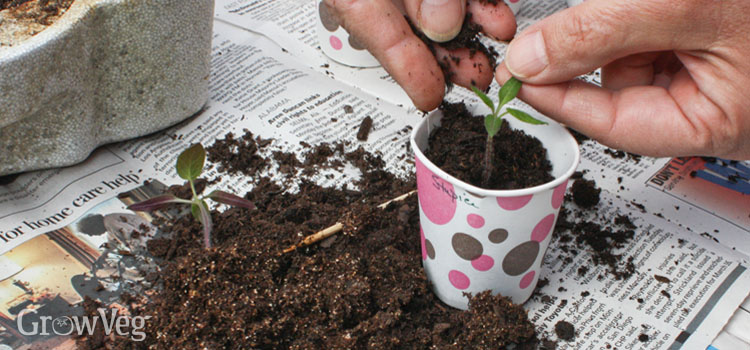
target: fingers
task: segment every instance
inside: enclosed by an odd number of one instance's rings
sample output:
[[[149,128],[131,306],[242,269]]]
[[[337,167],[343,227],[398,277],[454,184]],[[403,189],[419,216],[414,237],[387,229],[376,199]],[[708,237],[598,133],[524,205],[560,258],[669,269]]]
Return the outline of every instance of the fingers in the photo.
[[[602,87],[617,90],[629,87],[643,85],[651,85],[654,80],[654,62],[660,53],[646,53],[627,56],[602,67]]]
[[[710,155],[726,151],[716,148],[716,140],[731,131],[719,129],[728,126],[723,120],[723,113],[701,93],[685,70],[676,75],[669,89],[653,86],[632,87],[614,91],[592,85],[579,80],[547,85],[524,84],[518,96],[541,112],[578,131],[611,147],[650,156]],[[496,79],[503,83],[512,76],[506,68],[502,67],[496,71]]]
[[[559,12],[531,26],[512,41],[506,54],[506,65],[513,75],[525,81],[537,84],[555,83],[564,81],[606,65],[617,59],[637,53],[699,48],[711,41],[710,33],[716,33],[716,30],[702,31],[706,25],[697,11],[698,1],[682,1],[678,2],[663,0],[641,1],[621,1],[589,0],[580,5]]]
[[[450,69],[450,80],[457,85],[469,88],[473,85],[482,90],[486,90],[492,82],[493,74],[493,69],[488,57],[480,53],[472,54],[470,50],[465,48],[450,51],[436,45],[435,50],[435,54],[438,60]]]
[[[467,11],[472,15],[471,20],[482,27],[484,33],[495,40],[504,41],[508,41],[515,35],[517,28],[516,20],[509,6],[503,0],[494,5],[488,2],[478,1],[469,1]]]
[[[379,60],[386,71],[400,84],[417,108],[428,111],[437,108],[441,102],[445,91],[445,83],[443,74],[429,48],[418,38],[414,34],[403,16],[390,0],[357,1],[353,0],[325,0],[325,4],[335,13],[349,33],[360,40],[367,49]]]
[[[405,10],[414,23],[427,37],[436,42],[445,42],[451,40],[460,32],[466,13],[466,0],[404,0]]]
[[[517,27],[515,18],[510,8],[504,1],[499,1],[495,4],[482,1],[470,1],[467,5],[467,0],[404,0],[404,6],[407,14],[415,25],[430,39],[436,42],[445,42],[451,40],[460,32],[467,11],[472,14],[472,21],[482,26],[484,33],[497,40],[505,41],[511,39],[515,34]]]

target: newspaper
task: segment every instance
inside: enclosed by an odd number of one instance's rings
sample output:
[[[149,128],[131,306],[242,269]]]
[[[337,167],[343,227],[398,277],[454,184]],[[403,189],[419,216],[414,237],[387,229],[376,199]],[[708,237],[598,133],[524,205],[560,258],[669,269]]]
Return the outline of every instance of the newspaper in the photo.
[[[179,152],[196,141],[208,146],[229,132],[239,136],[247,130],[260,137],[277,139],[276,146],[291,152],[302,149],[301,140],[309,144],[354,139],[353,131],[366,115],[375,120],[366,148],[379,150],[391,172],[413,172],[407,143],[411,128],[423,117],[382,68],[355,69],[332,62],[319,52],[314,29],[317,2],[306,0],[217,0],[209,103],[202,112],[179,125],[153,135],[100,148],[83,163],[71,167],[25,173],[8,185],[0,185],[0,349],[68,349],[74,344],[69,336],[44,322],[71,317],[85,296],[95,297],[106,304],[117,304],[118,292],[145,293],[142,268],[154,265],[143,251],[146,239],[130,234],[135,227],[154,229],[146,216],[126,210],[128,204],[160,192],[165,186],[182,183],[172,168]],[[560,349],[640,348],[645,349],[707,349],[750,292],[749,197],[746,185],[732,175],[746,173],[750,163],[694,158],[666,159],[622,157],[592,140],[581,144],[582,160],[579,170],[602,186],[603,217],[627,214],[637,226],[635,238],[620,253],[633,259],[637,271],[628,279],[599,278],[599,267],[580,275],[577,268],[588,263],[588,252],[581,252],[572,263],[563,264],[551,254],[545,259],[542,277],[551,283],[542,290],[544,298],[534,297],[524,305],[540,334],[554,338],[554,324],[563,319],[576,325],[576,340],[557,342]],[[527,3],[518,15],[521,28],[567,6],[562,0],[542,0]],[[245,179],[223,175],[212,187],[242,193],[253,186]],[[479,102],[464,89],[454,88],[447,99]],[[316,181],[333,187],[347,181],[340,177],[319,176]],[[206,177],[219,179],[212,169]],[[352,106],[352,113],[345,113],[343,106]],[[647,343],[638,339],[647,334]]]

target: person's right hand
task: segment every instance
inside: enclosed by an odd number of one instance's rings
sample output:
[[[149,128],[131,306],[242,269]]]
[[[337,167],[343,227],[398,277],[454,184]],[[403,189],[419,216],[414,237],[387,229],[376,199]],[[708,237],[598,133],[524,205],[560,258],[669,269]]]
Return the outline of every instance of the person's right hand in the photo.
[[[588,0],[582,4],[554,14],[529,27],[512,41],[507,51],[505,64],[498,67],[495,78],[502,84],[513,75],[525,82],[518,96],[543,113],[611,147],[645,155],[658,156],[716,156],[735,159],[750,159],[750,1],[746,0]],[[602,88],[573,79],[602,66]]]
[[[435,45],[435,56],[430,50],[414,33],[404,17],[404,12],[412,23],[433,41],[444,42],[454,38],[459,32],[467,12],[472,13],[472,21],[480,25],[486,35],[498,40],[509,40],[516,33],[516,22],[510,8],[501,0],[495,5],[481,1],[454,0],[323,0],[329,12],[338,18],[341,25],[370,51],[405,91],[418,109],[427,111],[437,108],[442,101],[445,91],[444,76],[437,62],[450,66],[452,83],[466,87],[475,86],[485,90],[493,80],[492,63],[482,53],[471,56],[467,48],[449,52]]]

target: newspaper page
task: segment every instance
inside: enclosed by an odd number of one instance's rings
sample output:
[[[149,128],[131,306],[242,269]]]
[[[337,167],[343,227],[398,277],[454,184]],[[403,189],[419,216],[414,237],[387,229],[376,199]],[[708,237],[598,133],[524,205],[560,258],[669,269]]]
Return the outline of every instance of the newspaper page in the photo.
[[[406,94],[382,67],[360,68],[350,67],[329,59],[320,50],[319,39],[315,24],[318,20],[318,12],[322,1],[300,0],[270,1],[246,0],[218,1],[216,8],[216,18],[246,29],[263,35],[272,40],[314,69],[336,80],[346,82],[351,86],[395,104],[413,108],[413,104]]]
[[[157,269],[145,249],[147,237],[133,233],[155,230],[149,216],[125,209],[130,203],[161,193],[167,185],[182,183],[172,169],[178,153],[191,143],[201,142],[207,147],[227,133],[244,134],[246,129],[262,137],[278,140],[278,146],[286,151],[300,150],[300,140],[311,144],[336,140],[354,140],[354,128],[369,114],[375,121],[367,148],[380,150],[392,172],[413,171],[403,158],[410,157],[406,145],[411,127],[422,117],[407,106],[352,88],[350,83],[320,72],[319,63],[298,55],[292,47],[305,45],[291,40],[281,48],[268,39],[221,20],[223,1],[217,3],[209,103],[201,113],[170,129],[142,138],[100,148],[81,164],[72,167],[25,173],[9,184],[0,186],[0,301],[0,347],[15,349],[72,349],[71,328],[56,329],[49,322],[80,315],[83,296],[89,296],[109,305],[117,305],[120,293],[146,294],[148,271]],[[551,283],[525,305],[541,334],[550,335],[556,322],[562,319],[577,325],[575,342],[557,344],[562,348],[577,349],[610,347],[656,349],[706,349],[750,291],[750,276],[747,272],[746,256],[729,246],[726,240],[696,234],[671,216],[644,214],[637,203],[660,195],[659,191],[642,191],[648,180],[670,161],[643,157],[637,161],[612,157],[612,162],[624,164],[610,168],[585,159],[580,168],[586,177],[606,175],[606,179],[617,178],[624,167],[643,168],[625,184],[603,186],[604,218],[624,213],[635,219],[636,236],[620,253],[634,259],[635,273],[628,279],[598,278],[597,268],[581,274],[578,267],[589,264],[589,252],[582,252],[568,263],[547,255],[541,275]],[[252,186],[244,179],[223,176],[213,187],[241,192]],[[318,177],[319,182],[330,185],[341,183],[341,178]],[[276,1],[251,1],[260,8],[271,9]],[[311,6],[297,16],[314,16]],[[651,341],[642,344],[638,337],[646,334]],[[561,242],[552,242],[550,250],[554,251]],[[140,337],[131,326],[134,341]],[[585,147],[603,147],[592,142]],[[713,216],[706,216],[706,221],[717,221]],[[207,176],[212,179],[218,174],[211,172]],[[632,193],[640,190],[645,198]]]

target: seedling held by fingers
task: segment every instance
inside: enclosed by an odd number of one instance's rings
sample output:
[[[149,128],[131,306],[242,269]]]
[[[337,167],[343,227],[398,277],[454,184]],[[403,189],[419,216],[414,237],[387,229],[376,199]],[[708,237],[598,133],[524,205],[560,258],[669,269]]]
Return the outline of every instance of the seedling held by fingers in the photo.
[[[212,221],[206,200],[207,198],[220,203],[250,209],[256,208],[253,203],[241,197],[219,190],[214,190],[210,194],[203,196],[199,196],[196,191],[194,182],[202,173],[206,157],[206,151],[200,143],[197,143],[183,151],[178,157],[176,164],[176,170],[179,176],[189,182],[193,195],[190,200],[177,197],[171,194],[165,194],[128,206],[128,209],[136,211],[151,211],[163,208],[174,203],[178,203],[191,205],[191,212],[194,218],[198,220],[203,226],[204,243],[207,249],[211,247],[211,241]]]
[[[485,118],[485,128],[488,135],[486,143],[483,165],[482,182],[483,186],[487,186],[492,175],[493,144],[493,138],[500,130],[505,116],[509,114],[520,121],[531,124],[538,125],[548,124],[547,123],[536,119],[527,113],[520,110],[508,107],[501,113],[502,107],[515,98],[520,90],[522,83],[515,78],[511,78],[502,86],[498,93],[498,99],[499,103],[496,106],[493,101],[483,92],[474,86],[471,87],[474,93],[490,108],[491,112]]]

